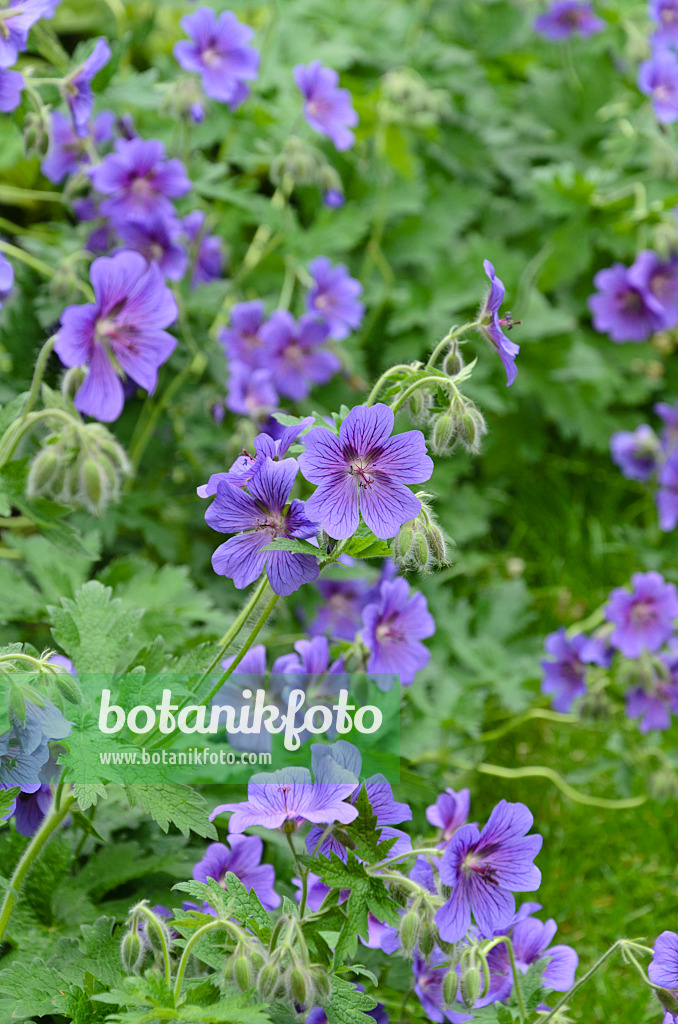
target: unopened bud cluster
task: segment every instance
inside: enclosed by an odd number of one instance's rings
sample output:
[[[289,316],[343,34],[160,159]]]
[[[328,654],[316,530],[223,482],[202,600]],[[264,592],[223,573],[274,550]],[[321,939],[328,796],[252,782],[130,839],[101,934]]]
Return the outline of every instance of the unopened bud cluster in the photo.
[[[488,431],[484,418],[474,403],[469,399],[457,393],[452,399],[447,410],[433,418],[429,438],[431,450],[438,456],[450,455],[456,444],[460,444],[470,452],[476,455],[479,451],[482,438]]]
[[[270,176],[274,185],[284,187],[288,182],[296,186],[306,186],[315,185],[324,193],[332,192],[343,193],[343,186],[339,174],[327,161],[322,152],[294,134],[286,140],[281,151],[271,163]]]
[[[84,423],[74,416],[70,422],[58,421],[58,427],[46,439],[30,466],[27,484],[28,497],[43,496],[66,505],[85,508],[95,515],[101,515],[110,503],[119,499],[122,483],[133,472],[126,453],[114,436],[100,423]]]
[[[417,495],[421,504],[420,512],[414,519],[402,525],[394,541],[394,559],[400,567],[427,572],[448,564],[448,547],[445,536],[438,525],[430,503],[431,495],[419,491]]]
[[[445,90],[429,88],[421,76],[412,68],[403,68],[386,73],[381,81],[381,96],[378,107],[380,118],[384,121],[396,124],[402,124],[421,129],[435,126],[446,112],[449,106],[449,99]]]

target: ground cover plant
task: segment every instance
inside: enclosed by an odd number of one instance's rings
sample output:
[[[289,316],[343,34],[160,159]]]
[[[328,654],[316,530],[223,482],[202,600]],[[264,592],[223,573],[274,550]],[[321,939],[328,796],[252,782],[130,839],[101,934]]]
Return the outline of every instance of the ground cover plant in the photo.
[[[678,585],[678,223],[678,2],[348,0],[330,7],[315,0],[0,0],[0,1020],[42,1024],[193,1022],[352,1024],[421,1021],[521,1024],[678,1021],[677,843]],[[254,691],[266,697],[268,726],[248,732]]]

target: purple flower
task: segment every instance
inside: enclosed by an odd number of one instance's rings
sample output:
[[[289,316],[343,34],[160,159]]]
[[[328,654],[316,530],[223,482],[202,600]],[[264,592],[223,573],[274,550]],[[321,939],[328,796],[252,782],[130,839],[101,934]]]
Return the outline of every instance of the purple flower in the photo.
[[[229,833],[239,833],[252,826],[259,825],[272,829],[283,828],[288,822],[294,829],[305,821],[325,824],[337,821],[347,824],[354,820],[358,813],[355,807],[344,801],[355,789],[355,779],[347,777],[347,782],[314,783],[308,769],[300,767],[288,767],[272,773],[259,773],[250,777],[247,802],[221,804],[210,815],[211,821],[221,813],[233,811],[229,824]]]
[[[231,311],[230,327],[222,329],[220,340],[229,359],[238,361],[253,368],[263,368],[267,362],[267,349],[261,331],[265,321],[265,305],[260,299],[234,305]]]
[[[639,726],[640,732],[644,734],[653,730],[662,731],[671,727],[672,713],[678,713],[678,683],[667,683],[656,677],[651,691],[642,686],[635,687],[626,694],[626,713],[630,719],[640,719]]]
[[[303,502],[296,499],[285,509],[298,470],[294,458],[276,462],[267,457],[260,470],[248,484],[250,494],[225,479],[218,484],[216,498],[204,516],[209,526],[221,533],[238,533],[217,548],[211,560],[215,573],[232,578],[236,588],[243,589],[259,577],[265,568],[272,588],[278,594],[286,596],[297,590],[302,584],[316,579],[319,571],[316,556],[284,551],[267,551],[261,550],[277,538],[307,539],[316,535],[318,528],[307,516]]]
[[[655,114],[660,123],[671,123],[678,119],[678,61],[674,53],[665,49],[658,49],[652,55],[650,59],[640,64],[638,76],[638,87],[641,92],[651,97]]]
[[[205,225],[205,213],[200,210],[194,210],[182,220],[182,228],[193,247],[191,288],[218,279],[222,276],[225,258],[222,240],[217,236],[206,234],[204,229]]]
[[[649,9],[650,16],[658,23],[659,27],[652,38],[652,46],[678,46],[678,0],[650,0]]]
[[[648,968],[648,976],[653,984],[672,991],[678,990],[678,934],[670,931],[664,931],[656,940],[654,946],[654,957]]]
[[[663,310],[663,329],[669,329],[675,326],[678,321],[678,263],[675,258],[664,262],[650,249],[639,252],[628,272],[628,279],[641,293],[652,296]]]
[[[246,82],[257,77],[259,62],[259,53],[249,45],[254,33],[250,27],[242,24],[232,12],[224,11],[217,17],[211,8],[201,7],[193,13],[182,18],[180,24],[191,40],[181,40],[174,46],[174,55],[180,66],[186,70],[200,74],[204,91],[207,96],[227,104],[232,110],[245,100],[250,92]]]
[[[484,270],[490,281],[490,288],[479,317],[482,322],[481,331],[484,336],[498,352],[507,374],[507,387],[513,383],[517,375],[515,360],[520,350],[519,345],[508,339],[502,330],[503,326],[509,331],[515,324],[510,313],[506,313],[503,317],[499,318],[499,311],[505,295],[505,287],[502,281],[496,276],[493,264],[487,259],[482,262]]]
[[[676,447],[678,440],[678,404],[672,405],[662,402],[654,404],[654,412],[662,419],[664,426],[661,436],[662,449],[667,456],[670,456]]]
[[[156,263],[163,276],[169,280],[179,280],[183,277],[187,267],[188,257],[184,246],[179,242],[180,226],[174,215],[169,216],[154,214],[139,221],[131,220],[121,221],[117,226],[117,232],[124,245],[124,249],[139,252],[149,264]]]
[[[613,434],[610,441],[611,456],[613,461],[628,479],[644,481],[648,480],[657,469],[661,449],[657,436],[649,425],[641,424],[634,432],[623,431]]]
[[[93,96],[91,86],[92,81],[107,63],[111,56],[111,51],[106,39],[98,38],[92,52],[78,68],[64,79],[62,90],[62,94],[70,110],[76,135],[83,138],[89,134],[89,120],[91,116],[93,107]]]
[[[179,159],[166,159],[164,146],[161,141],[154,139],[117,139],[113,152],[104,157],[101,163],[91,169],[90,174],[95,189],[107,197],[101,204],[101,213],[111,218],[116,225],[128,220],[143,220],[154,215],[169,216],[174,212],[171,200],[187,193],[192,188],[182,163]]]
[[[542,836],[526,834],[533,824],[533,817],[528,808],[520,803],[511,804],[502,799],[494,809],[482,832],[474,825],[463,825],[452,837],[441,859],[440,878],[443,883],[455,887],[451,897],[435,915],[442,940],[449,942],[459,942],[470,928],[472,912],[482,933],[488,935],[509,924],[515,912],[514,892],[534,891],[541,883],[541,873],[532,862],[542,846]]]
[[[14,283],[14,271],[12,265],[0,251],[0,309],[4,302],[11,294]]]
[[[323,194],[323,205],[328,208],[342,208],[345,204],[345,196],[339,189],[328,189]]]
[[[655,651],[670,638],[674,631],[674,624],[678,614],[678,593],[674,584],[666,582],[658,572],[653,571],[645,573],[636,573],[631,577],[632,592],[620,587],[612,591],[605,610],[608,621],[616,625],[610,639],[611,644],[629,658],[639,657],[645,650]]]
[[[415,992],[427,1017],[438,1024],[442,1024],[446,1020],[453,1024],[461,1024],[474,1020],[472,1015],[458,1013],[447,1007],[443,992],[443,984],[446,975],[451,968],[441,964],[449,964],[449,956],[442,953],[436,946],[426,960],[421,955],[415,956],[412,964],[415,981]]]
[[[546,653],[552,656],[555,660],[543,660],[541,664],[545,674],[540,687],[543,694],[552,694],[552,706],[558,712],[567,713],[575,700],[587,692],[586,675],[586,665],[593,664],[606,667],[611,660],[602,642],[580,634],[568,639],[566,630],[562,627],[546,637],[544,645]]]
[[[368,672],[398,675],[403,686],[411,685],[417,672],[425,667],[430,659],[430,653],[420,641],[433,635],[435,631],[435,621],[429,612],[425,597],[417,592],[409,597],[409,585],[404,579],[398,578],[391,582],[382,582],[378,600],[366,606],[363,611],[362,641],[370,651],[367,667]],[[390,688],[389,682],[383,688]]]
[[[346,640],[350,642],[354,640],[361,621],[361,612],[371,588],[365,580],[337,580],[327,579],[318,581],[316,585],[323,599],[312,622],[309,624],[308,631],[311,635],[325,634],[337,640]]]
[[[278,397],[270,371],[264,368],[256,369],[234,359],[229,366],[229,384],[226,405],[233,412],[259,420],[265,419],[278,406]]]
[[[249,891],[253,889],[265,910],[272,910],[279,906],[281,898],[274,890],[275,872],[271,864],[261,864],[263,852],[263,841],[255,836],[231,835],[227,843],[213,843],[208,846],[204,857],[193,868],[193,879],[205,883],[210,876],[221,885],[226,872],[234,873]]]
[[[312,384],[326,383],[340,368],[341,364],[337,356],[323,346],[329,335],[329,327],[326,323],[308,315],[303,316],[297,322],[287,310],[276,310],[261,329],[261,335],[266,351],[266,360],[269,364],[275,385],[279,393],[295,401],[300,401],[308,395]]]
[[[310,313],[315,313],[328,323],[331,338],[341,340],[360,327],[364,314],[364,305],[358,299],[363,290],[361,283],[350,276],[346,267],[342,264],[333,265],[327,257],[318,257],[309,264],[308,268],[315,281],[307,296],[307,308]]]
[[[14,65],[20,52],[26,49],[29,31],[41,18],[53,16],[58,0],[9,0],[3,7],[2,31],[0,31],[0,69],[8,68]]]
[[[654,496],[658,512],[660,530],[667,532],[673,531],[678,523],[678,456],[674,451],[660,469],[658,477],[659,488]]]
[[[58,184],[68,175],[75,173],[85,164],[90,163],[90,156],[87,147],[86,137],[78,136],[69,120],[59,110],[51,114],[51,128],[48,152],[40,165],[42,172],[53,184]],[[112,135],[114,123],[114,114],[109,111],[102,111],[95,117],[91,133],[95,145],[108,140]]]
[[[18,833],[26,837],[34,835],[51,806],[52,800],[52,793],[51,786],[46,783],[41,783],[39,788],[33,792],[20,792],[16,800],[15,809],[15,825]]]
[[[426,807],[426,819],[434,827],[442,830],[444,843],[448,843],[455,831],[467,822],[470,808],[470,791],[465,788],[457,792],[448,787],[438,796],[435,803]]]
[[[511,938],[516,964],[521,973],[526,974],[532,964],[548,959],[548,963],[541,976],[542,987],[555,991],[566,992],[573,986],[578,960],[578,956],[575,950],[566,945],[549,946],[558,928],[553,918],[543,922],[532,916],[533,911],[541,909],[539,904],[529,903],[522,906],[509,927],[493,934],[506,934]],[[488,957],[488,965],[492,974],[505,977],[508,983],[508,990],[502,998],[507,998],[512,988],[512,973],[507,947],[503,942],[492,949]]]
[[[199,486],[197,490],[198,496],[205,498],[216,494],[218,485],[221,480],[227,480],[239,487],[245,487],[262,466],[267,458],[277,461],[282,459],[303,431],[314,422],[314,417],[303,417],[299,422],[284,428],[280,437],[276,441],[268,434],[262,432],[254,439],[255,457],[246,452],[238,456],[228,471],[211,475],[207,484]]]
[[[352,98],[349,91],[338,87],[339,76],[336,71],[323,66],[321,60],[313,60],[307,65],[297,65],[294,69],[294,81],[304,97],[304,115],[309,125],[317,132],[329,137],[337,150],[343,151],[352,147],[355,140],[354,134],[350,129],[358,125],[358,116],[352,106]]]
[[[178,317],[176,303],[155,263],[149,266],[138,252],[122,252],[112,257],[95,259],[90,270],[90,278],[95,294],[95,303],[66,307],[54,349],[64,365],[71,367],[87,364],[89,372],[75,396],[74,404],[79,411],[105,422],[117,419],[124,405],[124,391],[117,367],[150,393],[156,388],[158,368],[170,357],[177,340],[164,330]]]
[[[4,113],[8,113],[14,110],[21,103],[21,94],[25,86],[25,82],[21,73],[17,71],[7,70],[0,68],[0,112]]]
[[[597,332],[609,334],[611,340],[620,343],[644,341],[654,332],[663,328],[666,319],[664,308],[657,298],[646,288],[640,286],[634,276],[623,264],[618,262],[596,274],[593,280],[598,291],[587,300],[593,315],[593,323]]]
[[[319,486],[307,503],[308,515],[317,520],[331,537],[342,540],[351,537],[359,527],[359,512],[367,525],[377,537],[386,539],[395,536],[400,526],[417,515],[422,505],[406,485],[427,481],[433,472],[433,462],[427,454],[424,436],[420,431],[410,431],[391,437],[394,424],[394,413],[388,406],[380,403],[370,408],[354,407],[341,425],[338,437],[326,428],[314,428],[305,436],[305,450],[299,458],[299,465],[305,478]]]
[[[535,31],[550,39],[557,41],[570,38],[574,35],[586,37],[602,30],[606,23],[595,15],[591,4],[579,2],[575,0],[554,0],[547,12],[537,17],[534,23]]]

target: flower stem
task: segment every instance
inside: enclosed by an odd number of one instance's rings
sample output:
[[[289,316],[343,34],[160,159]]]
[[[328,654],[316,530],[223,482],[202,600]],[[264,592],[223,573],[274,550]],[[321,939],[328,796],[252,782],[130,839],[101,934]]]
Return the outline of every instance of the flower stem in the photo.
[[[19,260],[46,278],[51,279],[55,276],[56,270],[48,264],[26,252],[26,251],[8,242],[0,240],[0,251]],[[76,286],[91,302],[94,298],[94,296],[90,285],[82,281],[78,278],[74,278]],[[0,202],[4,201],[3,197],[3,193],[6,187],[0,185]],[[50,192],[46,195],[52,195]]]
[[[159,926],[155,915],[149,911],[149,909],[142,904],[135,909],[146,918],[149,926],[153,928],[159,939],[162,949],[165,974],[165,979],[168,989],[171,985],[172,977],[169,949],[167,943],[167,937],[163,929]]]
[[[559,1001],[546,1017],[541,1020],[539,1024],[547,1024],[577,991],[587,983],[588,981],[597,971],[614,953],[619,948],[625,943],[625,939],[619,939],[602,955],[583,977],[578,980],[575,984]]]
[[[455,325],[448,333],[438,344],[433,351],[427,363],[427,367],[433,367],[440,354],[450,342],[467,331],[474,329],[480,326],[480,321],[465,324],[460,327]]]
[[[219,642],[219,650],[204,673],[198,685],[202,683],[223,659],[231,644],[236,638],[261,599],[268,586],[268,577],[264,574],[252,594],[250,598]]]
[[[0,942],[1,942],[24,880],[43,848],[66,816],[76,798],[69,794],[61,803],[56,799],[16,866],[8,884],[0,912]]]
[[[439,374],[427,376],[419,379],[408,387],[392,402],[390,406],[394,413],[397,413],[407,399],[419,389],[429,384],[443,384],[454,387],[451,380],[440,372]]]
[[[232,663],[203,700],[203,703],[208,703],[233,673],[242,660],[245,655],[250,648],[272,612],[278,600],[279,595],[274,593],[250,632],[241,649],[235,656]]]
[[[228,921],[220,920],[216,920],[206,924],[197,930],[188,941],[184,949],[177,971],[173,994],[175,1007],[181,991],[181,987],[191,952],[196,943],[205,935],[213,931],[220,929],[224,929],[230,932],[236,931],[236,926]]]
[[[410,364],[398,364],[391,367],[378,379],[368,397],[366,404],[369,407],[375,402],[380,392],[383,388],[388,379],[400,373],[412,372],[413,368]]]
[[[370,873],[374,870],[380,869],[407,859],[421,855],[435,854],[441,856],[445,850],[435,847],[427,847],[412,850],[396,855],[378,863],[367,869],[367,872]]]

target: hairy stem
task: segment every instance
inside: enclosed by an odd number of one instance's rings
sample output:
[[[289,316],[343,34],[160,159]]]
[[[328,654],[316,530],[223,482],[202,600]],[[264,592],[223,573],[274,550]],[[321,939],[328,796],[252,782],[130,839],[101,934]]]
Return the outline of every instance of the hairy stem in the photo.
[[[603,964],[625,943],[625,939],[619,939],[599,958],[586,974],[581,977],[567,993],[566,992],[556,1005],[544,1019],[539,1024],[547,1024],[577,991],[584,986]]]

